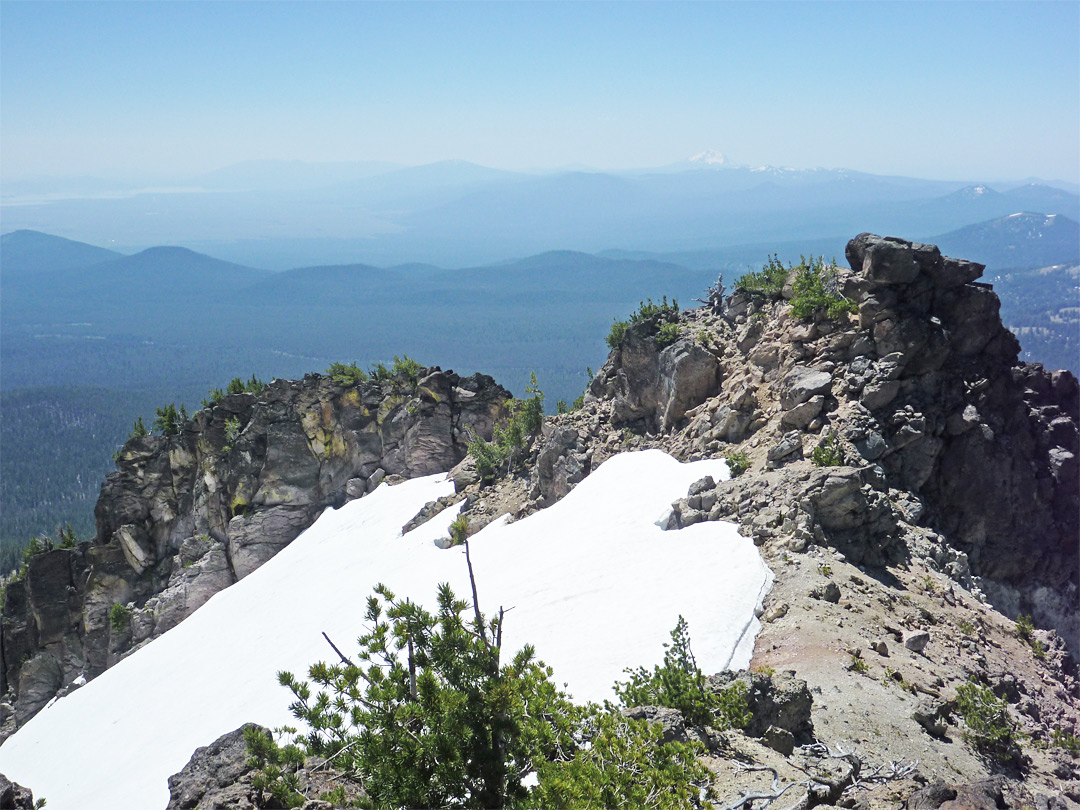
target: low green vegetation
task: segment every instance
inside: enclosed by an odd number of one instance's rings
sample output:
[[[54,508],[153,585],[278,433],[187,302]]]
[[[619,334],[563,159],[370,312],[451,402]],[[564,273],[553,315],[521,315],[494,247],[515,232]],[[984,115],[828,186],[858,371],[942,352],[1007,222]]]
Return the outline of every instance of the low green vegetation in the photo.
[[[251,378],[246,381],[238,376],[230,381],[225,390],[218,388],[212,389],[201,402],[203,407],[213,407],[220,403],[226,395],[231,395],[244,393],[259,394],[265,389],[266,383],[253,374]]]
[[[1019,639],[1026,642],[1030,640],[1034,631],[1034,627],[1032,619],[1030,615],[1020,614],[1017,619],[1014,631],[1014,635]]]
[[[1034,636],[1035,628],[1032,619],[1030,615],[1020,614],[1017,619],[1014,634],[1017,638],[1026,643],[1031,649],[1034,656],[1037,660],[1044,660],[1046,656],[1046,649],[1042,641]]]
[[[861,656],[851,653],[848,665],[848,670],[859,674],[866,674],[868,671],[868,666],[865,660]]]
[[[238,417],[229,417],[225,423],[225,443],[222,448],[223,453],[229,453],[234,446],[242,431],[242,426]]]
[[[846,457],[838,436],[834,432],[825,441],[813,448],[811,455],[811,460],[814,465],[821,467],[843,466],[846,462]]]
[[[188,420],[188,415],[183,404],[177,409],[173,402],[156,409],[156,416],[153,423],[152,429],[164,436],[178,435],[183,429],[184,425]]]
[[[649,323],[651,332],[655,335],[658,345],[662,348],[678,339],[679,310],[677,301],[674,299],[669,303],[665,294],[660,303],[655,303],[649,298],[639,303],[639,307],[630,317],[629,321],[615,321],[612,325],[606,340],[607,345],[614,350],[622,345],[626,331],[632,324]]]
[[[1051,745],[1064,751],[1070,756],[1074,758],[1080,757],[1080,738],[1070,732],[1058,728],[1054,728],[1051,733],[1050,740]]]
[[[368,380],[368,374],[355,363],[347,364],[335,362],[327,369],[326,373],[336,383],[343,386],[354,386],[359,384]]]
[[[967,728],[964,734],[965,740],[981,753],[999,761],[1009,761],[1019,756],[1020,733],[1008,712],[1005,700],[997,698],[991,689],[973,680],[957,689],[957,711],[964,721]]]
[[[391,382],[397,379],[404,378],[414,389],[419,380],[419,373],[424,367],[407,355],[399,356],[395,355],[393,364],[389,367],[380,362],[372,365],[368,373],[369,378],[378,382]]]
[[[801,320],[812,320],[823,316],[834,321],[848,314],[856,312],[857,308],[853,301],[843,296],[836,283],[835,259],[831,265],[825,265],[823,256],[815,259],[812,255],[809,260],[803,258],[796,269],[793,283],[792,314]]]
[[[675,342],[679,336],[679,327],[678,323],[663,323],[660,326],[655,339],[658,347],[661,349]]]
[[[246,381],[238,377],[231,380],[226,389],[226,393],[230,395],[243,393],[258,394],[262,392],[266,387],[266,383],[258,378],[253,374],[251,378]]]
[[[464,544],[468,536],[469,520],[467,516],[459,514],[451,523],[449,527],[449,535],[452,546],[460,546]]]
[[[616,320],[613,323],[608,334],[605,339],[605,341],[609,348],[613,350],[619,348],[622,344],[626,331],[630,325],[629,322]]]
[[[112,629],[118,633],[125,631],[130,626],[131,616],[131,611],[126,605],[119,603],[114,603],[110,609],[109,614],[109,622]]]
[[[475,461],[478,473],[483,481],[489,482],[502,473],[508,473],[521,458],[521,453],[530,437],[539,433],[543,423],[543,409],[544,395],[539,386],[536,376],[533,372],[525,392],[531,396],[525,399],[512,399],[509,403],[510,416],[503,424],[495,426],[491,443],[476,436],[469,444],[468,451]]]
[[[835,320],[857,310],[855,303],[843,296],[838,287],[835,260],[830,264],[825,264],[824,257],[800,256],[800,262],[796,267],[789,264],[786,268],[774,254],[760,271],[752,271],[745,274],[736,281],[735,289],[761,300],[777,300],[782,297],[786,285],[791,279],[791,298],[792,314],[801,320],[809,320],[824,317]]]
[[[749,469],[751,465],[748,453],[745,451],[731,451],[722,457],[726,462],[732,478],[737,478]]]
[[[700,752],[699,745],[673,742],[662,743],[662,727],[644,720],[630,720],[611,710],[602,710],[593,705],[579,722],[580,734],[586,744],[575,748],[572,758],[543,761],[537,768],[538,784],[531,792],[527,806],[531,807],[579,809],[596,808],[617,808],[621,810],[680,810],[697,806],[702,788],[710,785],[713,777],[697,757]]]
[[[770,256],[761,271],[749,271],[735,281],[735,290],[751,294],[752,296],[766,298],[779,298],[787,281],[788,276],[791,271],[790,264],[786,269],[775,254]]]
[[[269,732],[249,725],[244,730],[244,739],[249,757],[247,765],[255,770],[252,780],[252,786],[255,791],[254,799],[258,807],[292,808],[301,806],[306,800],[301,793],[297,770],[303,765],[305,757],[302,748],[292,743],[280,747]]]
[[[502,660],[503,611],[490,620],[444,584],[439,586],[435,613],[378,585],[368,601],[365,631],[355,660],[313,664],[306,681],[282,671],[277,680],[293,694],[290,709],[306,730],[279,729],[293,741],[280,745],[270,733],[245,731],[259,807],[296,807],[303,803],[297,771],[307,757],[317,757],[364,788],[363,806],[374,808],[415,807],[497,808],[517,807],[690,809],[713,781],[710,772],[699,762],[700,744],[661,742],[662,728],[643,720],[628,720],[614,704],[578,706],[552,681],[552,673],[528,644],[509,660]],[[631,672],[631,683],[616,685],[623,707],[641,700],[684,708],[697,721],[719,728],[747,723],[745,687],[710,693],[691,653],[685,621],[680,617],[662,667]],[[524,777],[535,773],[536,783],[530,787]]]

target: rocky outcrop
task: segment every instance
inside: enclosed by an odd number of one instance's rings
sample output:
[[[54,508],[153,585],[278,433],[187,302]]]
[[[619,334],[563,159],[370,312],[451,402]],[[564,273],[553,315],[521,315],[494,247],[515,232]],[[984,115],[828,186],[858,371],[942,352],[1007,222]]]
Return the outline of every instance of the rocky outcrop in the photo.
[[[247,724],[220,737],[209,745],[197,749],[183,769],[168,778],[170,800],[166,810],[253,810],[264,807],[279,807],[267,792],[260,793],[254,780],[257,770],[252,763],[245,741],[245,734],[249,729],[265,735],[272,735],[269,730],[256,724]],[[310,759],[294,771],[301,794],[308,796],[322,796],[334,791],[344,791],[345,806],[352,806],[362,795],[354,783],[327,767],[324,760]],[[337,805],[328,801],[313,798],[296,805],[301,810],[333,810]]]
[[[590,384],[589,395],[594,398],[608,398],[612,400],[612,424],[640,424],[649,430],[669,430],[685,418],[689,410],[717,393],[720,385],[720,368],[715,356],[689,338],[681,338],[663,348],[658,345],[655,335],[655,325],[645,321],[628,327],[613,357]]]
[[[76,680],[93,678],[133,649],[176,625],[213,595],[254,570],[298,536],[325,509],[367,492],[387,476],[413,477],[449,470],[464,458],[473,435],[489,438],[510,394],[486,375],[466,377],[431,367],[410,380],[404,377],[345,386],[315,374],[298,381],[274,380],[259,394],[232,394],[194,415],[177,435],[132,438],[121,451],[116,470],[106,478],[96,509],[96,539],[73,549],[57,549],[31,558],[25,578],[7,585],[0,625],[0,689],[6,697],[0,709],[8,734]]]
[[[939,570],[981,589],[1006,615],[1031,614],[1039,625],[1058,628],[1075,654],[1080,653],[1080,625],[1077,617],[1080,517],[1080,388],[1072,374],[1017,362],[1018,343],[998,317],[998,300],[989,285],[976,283],[981,265],[942,256],[936,247],[862,233],[847,245],[849,268],[834,268],[833,285],[858,307],[854,318],[795,320],[788,305],[736,293],[721,306],[721,316],[700,312],[686,330],[711,328],[723,382],[721,392],[690,411],[690,425],[668,443],[689,442],[690,455],[725,453],[725,445],[753,437],[750,450],[763,453],[764,472],[712,486],[673,505],[671,528],[711,519],[735,519],[760,543],[779,537],[797,550],[809,543],[833,545],[855,563],[882,566],[914,553],[930,557]],[[604,379],[619,379],[620,370],[604,369]]]
[[[251,781],[253,768],[250,764],[244,737],[246,729],[251,728],[266,733],[270,731],[252,723],[223,735],[207,746],[198,748],[182,770],[168,779],[170,798],[167,810],[221,809],[254,810],[257,806]]]
[[[813,699],[805,681],[795,677],[794,672],[772,674],[724,671],[708,678],[708,689],[723,690],[737,682],[746,686],[747,708],[751,720],[744,730],[750,737],[767,737],[771,729],[789,734],[793,742],[802,745],[814,740],[814,728],[811,716]]]

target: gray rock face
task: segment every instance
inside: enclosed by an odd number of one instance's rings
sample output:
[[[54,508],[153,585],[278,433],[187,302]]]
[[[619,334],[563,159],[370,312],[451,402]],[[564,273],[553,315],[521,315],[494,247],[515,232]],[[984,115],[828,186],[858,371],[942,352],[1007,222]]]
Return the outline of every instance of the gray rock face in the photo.
[[[318,374],[299,381],[274,380],[260,395],[234,394],[195,414],[178,436],[145,436],[128,442],[104,484],[95,511],[97,533],[93,543],[37,555],[30,561],[26,578],[7,587],[0,623],[0,690],[14,690],[15,719],[23,723],[60,689],[81,674],[89,680],[122,658],[130,649],[176,625],[218,591],[250,573],[305,530],[327,506],[336,506],[373,488],[383,476],[411,477],[449,470],[464,458],[473,435],[490,439],[495,421],[504,415],[509,393],[484,374],[464,377],[432,367],[414,381],[399,379],[344,387]],[[130,625],[119,632],[110,628],[109,611],[117,603],[134,605]]]
[[[251,768],[247,765],[248,756],[244,739],[244,729],[251,727],[265,732],[269,731],[252,723],[224,735],[207,746],[196,749],[188,763],[181,771],[168,779],[170,798],[167,810],[250,810],[256,809],[251,781]]]
[[[917,278],[922,270],[940,262],[940,253],[935,246],[912,243],[904,240],[864,233],[849,242],[845,254],[853,270],[860,272],[868,280],[876,284],[890,285],[911,283]]]
[[[24,723],[46,705],[56,694],[63,684],[63,669],[53,652],[41,651],[28,660],[20,669],[18,685],[19,701],[16,705],[15,718],[18,724]]]
[[[661,399],[657,406],[662,430],[669,430],[686,416],[686,412],[718,392],[720,381],[719,366],[715,357],[699,345],[687,339],[680,339],[660,353]]]
[[[555,502],[563,497],[590,472],[591,459],[577,431],[571,428],[558,428],[546,436],[538,455],[536,467],[537,485],[545,502]]]
[[[31,790],[11,781],[4,775],[0,773],[0,810],[34,810],[34,802],[33,795]]]
[[[309,510],[303,505],[283,504],[269,507],[249,515],[238,515],[232,518],[228,525],[228,555],[237,580],[241,579],[259,567],[292,541],[312,522]]]
[[[660,726],[662,731],[661,743],[677,742],[684,743],[691,739],[684,717],[679,710],[667,707],[657,706],[636,706],[622,710],[622,714],[629,719],[638,720],[644,720]]]
[[[721,379],[719,364],[715,356],[693,341],[683,338],[661,350],[656,343],[653,327],[647,323],[637,323],[627,328],[622,344],[590,386],[590,394],[597,397],[611,397],[613,409],[612,424],[644,423],[650,430],[669,430],[686,417],[688,411],[718,393]]]
[[[221,736],[211,744],[197,749],[183,769],[169,778],[170,800],[166,810],[254,810],[258,807],[277,807],[281,805],[267,804],[268,796],[258,803],[258,793],[253,785],[254,771],[248,764],[249,757],[244,740],[244,732],[248,727],[268,734],[267,729],[255,724],[248,724]],[[344,790],[346,806],[352,806],[362,795],[357,785],[326,766],[323,760],[311,759],[295,772],[300,793],[304,797],[319,796],[333,790]],[[301,805],[301,810],[333,810],[335,804],[308,797]]]
[[[626,331],[622,344],[616,351],[614,361],[606,378],[596,377],[589,390],[596,396],[612,396],[613,424],[633,423],[642,420],[654,422],[660,400],[660,354],[648,323],[632,324]]]
[[[1003,778],[999,776],[971,783],[949,785],[937,782],[917,791],[910,796],[906,804],[907,810],[937,810],[942,807],[951,810],[998,810],[1008,806],[1003,795]]]

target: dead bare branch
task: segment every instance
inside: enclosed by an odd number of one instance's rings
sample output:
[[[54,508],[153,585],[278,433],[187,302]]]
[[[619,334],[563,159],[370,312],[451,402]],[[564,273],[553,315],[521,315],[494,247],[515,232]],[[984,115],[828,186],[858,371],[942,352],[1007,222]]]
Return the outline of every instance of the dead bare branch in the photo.
[[[350,666],[354,666],[353,662],[344,655],[340,650],[332,641],[324,630],[322,634],[325,639],[339,657],[343,663]]]

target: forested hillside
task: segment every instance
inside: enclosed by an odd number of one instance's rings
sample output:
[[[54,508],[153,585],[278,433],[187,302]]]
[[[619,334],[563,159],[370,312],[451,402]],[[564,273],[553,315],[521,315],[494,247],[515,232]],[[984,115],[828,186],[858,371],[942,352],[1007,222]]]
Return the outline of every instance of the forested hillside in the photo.
[[[52,388],[4,390],[0,395],[0,479],[3,483],[3,499],[0,511],[0,569],[5,572],[19,565],[22,548],[31,535],[45,532],[55,536],[55,528],[69,522],[79,539],[91,539],[94,530],[93,511],[105,474],[113,467],[112,453],[127,437],[132,427],[132,413],[144,413],[153,399],[143,395],[86,387]]]

